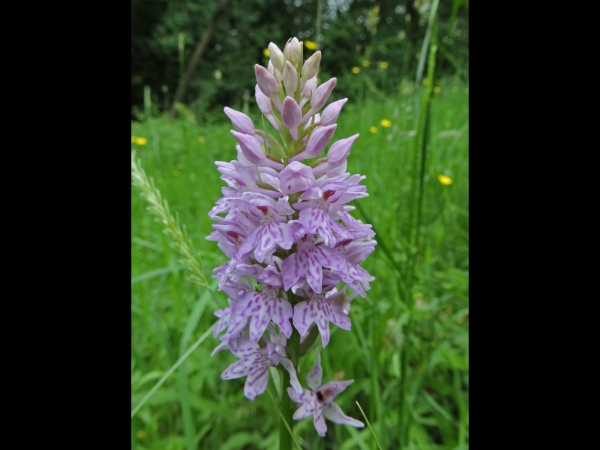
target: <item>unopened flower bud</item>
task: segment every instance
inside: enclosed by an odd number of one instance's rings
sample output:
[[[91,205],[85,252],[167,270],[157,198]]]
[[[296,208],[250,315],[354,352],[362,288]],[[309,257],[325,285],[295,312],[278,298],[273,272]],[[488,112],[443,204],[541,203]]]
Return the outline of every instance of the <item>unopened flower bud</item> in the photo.
[[[345,161],[349,154],[354,141],[359,137],[359,133],[348,138],[339,140],[334,143],[331,147],[328,153],[327,158],[328,163],[333,167],[339,166],[344,161]]]
[[[275,68],[281,72],[283,72],[285,63],[285,58],[283,53],[275,43],[271,42],[268,46],[270,59],[273,64]]]
[[[317,84],[317,77],[315,76],[308,80],[302,89],[301,93],[301,97],[300,106],[301,108],[309,101],[313,94],[316,88]]]
[[[312,96],[310,105],[312,106],[303,118],[304,123],[308,118],[321,109],[326,102],[330,95],[336,83],[336,78],[333,78],[328,81],[324,83],[317,87]]]
[[[337,124],[324,127],[317,127],[313,132],[310,138],[307,143],[306,152],[309,157],[315,157],[319,155],[324,149],[329,142],[333,134],[336,130]]]
[[[224,111],[231,121],[236,130],[242,133],[253,136],[255,133],[255,128],[251,119],[245,114],[225,106]]]
[[[309,158],[314,158],[320,154],[329,142],[337,126],[336,124],[325,127],[316,127],[309,139],[305,150],[289,159],[289,161],[296,161]]]
[[[328,172],[336,168],[345,164],[354,141],[358,138],[359,133],[348,138],[339,140],[333,143],[326,158],[318,165],[313,170],[313,174],[318,175],[325,172]]]
[[[301,75],[301,87],[303,87],[306,82],[311,79],[316,75],[318,71],[321,58],[321,52],[317,51],[305,62],[302,68]]]
[[[238,142],[245,158],[251,163],[256,165],[265,159],[266,155],[262,147],[257,139],[252,136],[242,133],[231,130],[231,132]]]
[[[317,87],[312,96],[311,103],[311,109],[315,109],[315,112],[321,109],[321,108],[326,102],[335,86],[337,79],[333,78]]]
[[[279,175],[280,183],[280,190],[287,195],[296,193],[302,191],[304,191],[309,188],[314,184],[315,180],[312,170],[307,166],[297,161],[292,162],[281,171]]]
[[[286,61],[283,71],[282,77],[286,92],[286,95],[293,96],[297,88],[298,84],[298,78],[296,70],[289,61]]]
[[[255,97],[259,108],[261,112],[270,122],[277,131],[281,131],[279,125],[273,113],[270,99],[262,93],[262,92],[257,84],[255,87]]]
[[[336,122],[339,115],[343,106],[348,99],[345,98],[332,103],[326,107],[321,115],[321,125],[325,126],[330,125]]]
[[[268,72],[275,77],[276,80],[279,84],[282,80],[282,76],[281,72],[274,67],[270,59],[267,66],[267,68]]]
[[[273,75],[269,71],[263,67],[257,64],[255,67],[255,72],[258,86],[265,96],[270,97],[278,95],[279,87],[277,81]]]
[[[295,37],[287,43],[284,49],[284,55],[287,60],[292,62],[294,65],[298,65],[302,60],[302,45],[300,41]]]
[[[283,122],[286,128],[289,128],[292,139],[297,140],[298,138],[298,133],[297,128],[302,118],[302,113],[300,108],[294,99],[290,96],[286,96],[284,100],[281,113]]]

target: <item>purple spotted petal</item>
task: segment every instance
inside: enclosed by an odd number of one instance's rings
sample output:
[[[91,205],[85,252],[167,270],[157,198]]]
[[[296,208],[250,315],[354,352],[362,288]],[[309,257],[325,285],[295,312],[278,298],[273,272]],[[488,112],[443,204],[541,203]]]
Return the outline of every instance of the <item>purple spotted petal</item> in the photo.
[[[270,364],[263,360],[262,362],[254,364],[249,371],[244,388],[244,395],[250,400],[254,400],[255,397],[265,392],[269,378],[268,367]]]
[[[300,404],[299,409],[294,413],[293,418],[295,420],[300,420],[314,414],[318,406],[319,406],[317,397],[315,393],[307,390],[303,389],[301,394],[296,393],[293,389],[287,387],[287,391],[290,397],[295,403]]]
[[[285,223],[271,222],[260,227],[261,233],[260,239],[258,241],[258,245],[254,251],[254,256],[258,262],[263,262],[265,258],[273,253],[278,245],[285,249],[289,249],[293,244],[293,230],[289,225]]]
[[[305,254],[297,252],[290,255],[283,261],[281,270],[284,288],[287,291],[296,283],[302,274],[301,272],[304,256]]]
[[[257,342],[259,341],[271,320],[279,326],[282,333],[288,338],[291,336],[292,330],[289,320],[293,315],[292,306],[285,300],[277,297],[279,289],[264,285],[262,291],[247,293],[232,303],[232,318],[253,316],[250,325],[250,340]]]
[[[315,206],[301,210],[299,216],[299,220],[309,233],[316,233],[322,238],[326,246],[332,246],[335,244],[336,240],[331,230],[334,226],[331,218],[329,212]]]
[[[269,314],[269,310],[271,310],[271,320],[278,325],[282,333],[289,339],[292,333],[292,327],[289,319],[293,318],[293,310],[291,304],[287,301],[283,299],[275,297],[271,301],[267,314]]]
[[[317,432],[322,438],[326,435],[327,429],[323,413],[323,408],[320,404],[319,406],[321,406],[315,413],[313,417],[314,417],[314,425]]]
[[[316,394],[306,389],[302,389],[302,393],[295,392],[294,389],[288,388],[286,389],[288,394],[293,401],[298,404],[304,403],[312,401],[316,401]]]
[[[232,354],[239,358],[245,358],[254,357],[260,353],[260,349],[256,343],[246,338],[238,338],[230,341],[230,346]]]
[[[304,236],[298,244],[298,249],[297,253],[291,255],[283,262],[282,269],[285,290],[289,290],[297,282],[300,277],[305,277],[308,283],[315,292],[320,293],[322,289],[323,266],[329,267],[331,264],[330,258],[319,248],[315,247],[314,243],[311,237]]]
[[[326,347],[330,338],[330,333],[328,325],[329,321],[326,313],[316,300],[311,299],[311,300],[297,303],[294,307],[293,325],[299,331],[300,335],[305,335],[312,323],[316,323],[322,338],[322,346]]]
[[[234,379],[247,375],[247,374],[254,363],[254,361],[247,359],[242,359],[233,363],[222,373],[221,378],[225,380]]]
[[[312,323],[316,324],[321,335],[322,341],[322,346],[326,347],[330,338],[329,321],[343,329],[349,330],[351,326],[350,320],[343,312],[340,306],[334,303],[330,303],[323,295],[317,294],[313,294],[309,300],[297,303],[294,307],[293,325],[301,335],[305,335]]]

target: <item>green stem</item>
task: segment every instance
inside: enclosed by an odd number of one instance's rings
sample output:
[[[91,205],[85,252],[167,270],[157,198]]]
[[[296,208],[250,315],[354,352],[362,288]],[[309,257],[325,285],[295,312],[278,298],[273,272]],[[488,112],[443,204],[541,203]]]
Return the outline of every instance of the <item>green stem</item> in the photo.
[[[416,84],[420,84],[425,64],[425,56],[427,51],[428,63],[428,78],[429,82],[420,98],[418,89],[415,98],[415,127],[416,131],[413,164],[409,214],[409,238],[411,254],[406,263],[406,304],[409,316],[404,329],[404,341],[400,354],[401,361],[400,380],[400,406],[399,411],[400,433],[400,448],[404,449],[409,445],[410,420],[407,387],[409,350],[413,307],[412,295],[416,277],[416,263],[419,256],[420,234],[424,193],[424,182],[426,168],[427,144],[429,130],[430,112],[430,103],[433,91],[437,45],[437,12],[439,0],[434,0],[425,39],[422,48],[422,52],[417,71]]]
[[[293,430],[293,421],[292,416],[294,412],[292,402],[286,391],[287,388],[290,384],[290,376],[286,369],[282,371],[281,407],[281,412],[284,417],[280,419],[279,436],[279,450],[288,450],[292,448],[292,437],[286,425],[286,421],[289,428]]]
[[[287,393],[287,389],[290,385],[290,375],[284,368],[282,371],[281,408],[282,418],[280,421],[279,438],[279,450],[288,450],[292,449],[292,435],[294,422],[293,419],[293,414],[296,408],[292,401]],[[286,349],[286,354],[291,361],[296,371],[299,365],[300,353],[300,333],[293,327],[293,332],[287,342]],[[287,296],[292,306],[302,300],[301,298],[288,291]]]
[[[407,411],[407,403],[406,399],[408,366],[407,364],[408,360],[408,345],[407,338],[410,333],[411,322],[412,316],[410,316],[404,330],[404,342],[400,354],[401,361],[399,398],[400,402],[399,415],[399,420],[401,432],[400,435],[400,449],[403,449],[407,447],[408,442]]]

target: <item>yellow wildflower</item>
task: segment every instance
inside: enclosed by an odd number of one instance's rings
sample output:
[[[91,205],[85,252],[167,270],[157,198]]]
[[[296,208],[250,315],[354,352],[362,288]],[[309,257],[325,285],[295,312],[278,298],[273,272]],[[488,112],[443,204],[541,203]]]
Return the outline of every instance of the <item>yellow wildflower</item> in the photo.
[[[318,48],[318,44],[315,42],[308,40],[304,42],[305,47],[310,50],[315,50]]]
[[[269,49],[267,48],[266,47],[263,51],[264,56],[269,57],[270,55]]]
[[[360,72],[360,68],[355,66],[356,67],[352,67],[351,71],[353,72],[351,73],[358,74]]]
[[[174,177],[178,177],[180,174],[181,173],[177,170],[174,170],[172,173]]]
[[[434,87],[433,92],[437,94],[441,92],[441,88],[439,86],[435,86],[437,87]]]
[[[158,180],[156,180],[158,184],[163,184],[163,180],[164,181],[160,176],[159,178],[156,179]]]
[[[146,432],[143,430],[138,430],[136,434],[139,439],[142,439],[146,437]]]
[[[428,86],[429,84],[429,80],[430,79],[427,78],[423,79],[422,84],[424,86]]]
[[[444,185],[451,185],[453,182],[454,181],[450,178],[442,174],[441,173],[438,177],[439,182]]]
[[[450,129],[452,127],[452,123],[448,121],[448,122],[445,123],[445,127],[448,129]]]
[[[370,132],[372,133],[376,133],[378,130],[375,126],[371,126],[369,129]]]
[[[201,143],[203,143],[205,140],[206,139],[202,136],[198,136],[198,141]]]
[[[135,143],[141,146],[146,145],[147,143],[147,139],[142,137],[138,137],[135,141]]]
[[[383,127],[390,127],[392,122],[387,119],[382,119],[381,122],[380,122]]]
[[[364,67],[368,67],[370,64],[371,63],[367,60],[363,60],[362,63],[362,64]]]
[[[379,67],[383,69],[385,69],[389,66],[388,62],[384,61],[380,61],[379,63]]]

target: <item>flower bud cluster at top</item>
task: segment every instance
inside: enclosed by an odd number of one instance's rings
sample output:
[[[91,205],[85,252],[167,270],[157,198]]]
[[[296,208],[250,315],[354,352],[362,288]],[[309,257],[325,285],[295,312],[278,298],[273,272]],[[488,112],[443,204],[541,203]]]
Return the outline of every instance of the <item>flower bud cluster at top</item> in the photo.
[[[209,214],[217,223],[207,239],[215,241],[229,260],[213,271],[213,277],[219,279],[219,289],[228,295],[229,306],[215,313],[219,319],[213,332],[221,341],[213,353],[226,349],[239,358],[222,373],[223,380],[247,376],[243,393],[251,400],[265,391],[269,377],[268,366],[281,366],[290,373],[289,396],[299,407],[293,417],[297,420],[312,415],[317,432],[322,436],[326,433],[325,417],[334,422],[361,427],[362,423],[344,415],[332,400],[353,381],[321,383],[320,357],[307,377],[308,389],[302,387],[297,376],[298,360],[320,333],[322,348],[326,347],[330,338],[329,322],[345,330],[350,330],[350,302],[356,295],[365,296],[373,277],[359,265],[373,251],[376,244],[372,227],[352,217],[350,201],[367,196],[366,187],[359,184],[365,177],[346,173],[347,158],[358,134],[334,141],[324,157],[320,158],[336,131],[336,121],[347,98],[331,103],[322,111],[336,83],[335,77],[318,86],[317,77],[321,56],[319,50],[303,62],[303,43],[293,37],[282,51],[273,43],[268,44],[270,60],[267,68],[255,64],[256,81],[255,96],[260,111],[279,135],[279,139],[265,129],[257,128],[247,115],[226,107],[225,112],[235,128],[231,132],[237,141],[237,159],[230,162],[217,162],[217,167],[228,186]],[[288,346],[295,328],[300,345]]]

